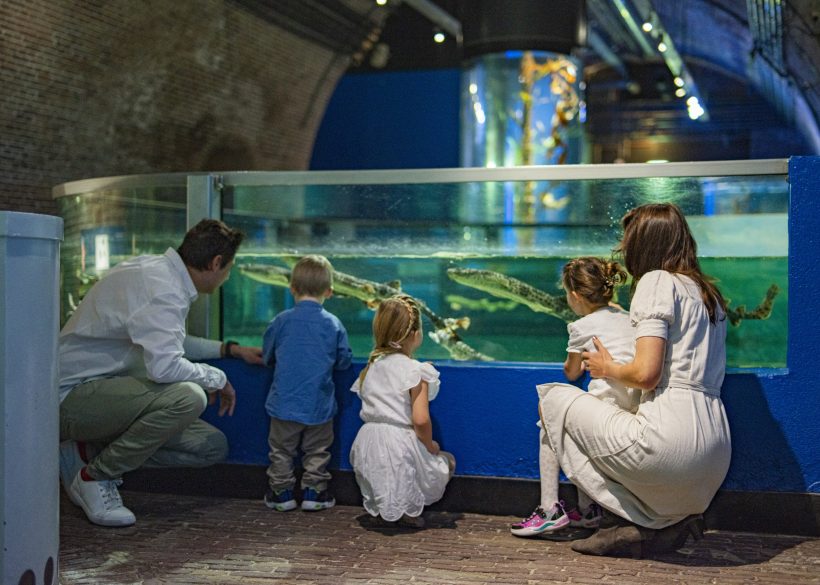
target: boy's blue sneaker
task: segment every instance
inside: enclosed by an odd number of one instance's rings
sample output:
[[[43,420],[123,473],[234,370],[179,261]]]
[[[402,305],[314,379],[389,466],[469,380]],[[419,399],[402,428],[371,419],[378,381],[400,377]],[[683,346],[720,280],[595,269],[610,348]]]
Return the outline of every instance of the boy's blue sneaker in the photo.
[[[312,488],[305,488],[303,494],[303,499],[301,505],[302,511],[318,511],[330,508],[335,505],[335,499],[325,490],[318,492]]]
[[[297,505],[296,501],[294,498],[292,490],[288,489],[279,490],[275,491],[270,488],[268,488],[264,496],[264,502],[267,507],[274,510],[282,512],[296,509]]]

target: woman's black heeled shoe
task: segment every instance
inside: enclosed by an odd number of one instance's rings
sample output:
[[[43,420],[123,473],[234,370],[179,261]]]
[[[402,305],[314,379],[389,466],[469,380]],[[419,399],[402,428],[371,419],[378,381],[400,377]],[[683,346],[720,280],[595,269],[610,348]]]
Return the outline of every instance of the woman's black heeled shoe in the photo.
[[[613,556],[628,551],[635,560],[643,557],[646,551],[644,545],[652,539],[654,531],[631,524],[598,529],[593,535],[586,539],[574,541],[571,546],[572,550],[584,554],[600,556]]]
[[[651,548],[653,552],[673,552],[685,546],[688,536],[692,536],[695,541],[703,539],[704,526],[704,520],[702,515],[698,514],[689,516],[680,522],[656,531],[651,542]]]

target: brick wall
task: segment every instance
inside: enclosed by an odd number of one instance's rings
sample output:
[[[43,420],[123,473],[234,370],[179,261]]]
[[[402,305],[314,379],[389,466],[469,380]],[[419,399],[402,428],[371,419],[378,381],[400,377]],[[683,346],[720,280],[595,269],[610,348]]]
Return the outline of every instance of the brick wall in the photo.
[[[333,89],[348,65],[348,59],[252,15],[227,0],[1,0],[0,15],[0,209],[56,214],[51,192],[53,185],[78,179],[129,174],[216,170],[306,170],[316,130]]]

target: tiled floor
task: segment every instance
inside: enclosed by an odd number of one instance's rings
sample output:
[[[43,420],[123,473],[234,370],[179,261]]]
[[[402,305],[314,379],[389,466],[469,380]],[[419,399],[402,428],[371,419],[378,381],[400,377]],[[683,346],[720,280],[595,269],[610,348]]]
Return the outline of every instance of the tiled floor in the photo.
[[[676,553],[643,560],[583,556],[572,551],[568,542],[514,538],[507,529],[512,517],[426,512],[428,528],[418,531],[388,527],[371,520],[361,508],[341,506],[322,512],[272,512],[259,501],[153,494],[125,491],[126,504],[137,514],[137,526],[113,530],[89,524],[80,510],[62,498],[60,541],[60,581],[61,585],[112,584],[196,584],[245,585],[269,583],[320,584],[392,584],[408,582],[447,584],[617,583],[622,584],[773,584],[820,583],[820,539],[743,533],[707,532],[705,539]]]

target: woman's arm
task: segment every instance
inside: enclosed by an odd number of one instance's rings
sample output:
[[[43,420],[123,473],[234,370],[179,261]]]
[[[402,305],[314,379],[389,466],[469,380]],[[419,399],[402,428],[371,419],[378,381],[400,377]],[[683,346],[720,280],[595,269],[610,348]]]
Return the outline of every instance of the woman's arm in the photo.
[[[613,361],[609,353],[598,338],[592,339],[598,352],[583,352],[583,358],[587,364],[587,368],[592,377],[613,379],[627,386],[648,391],[654,390],[661,379],[666,348],[666,339],[658,337],[641,337],[636,340],[635,358],[630,362],[625,364],[619,364]]]
[[[411,399],[411,414],[413,427],[417,436],[431,454],[436,455],[440,451],[437,442],[432,439],[432,424],[429,413],[428,386],[427,382],[421,380],[418,385],[410,389]]]
[[[584,373],[584,365],[582,359],[582,354],[579,352],[568,352],[563,367],[566,378],[570,381],[575,381]]]

